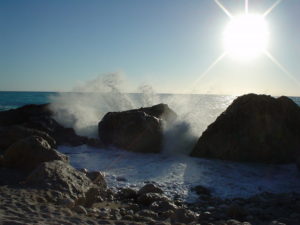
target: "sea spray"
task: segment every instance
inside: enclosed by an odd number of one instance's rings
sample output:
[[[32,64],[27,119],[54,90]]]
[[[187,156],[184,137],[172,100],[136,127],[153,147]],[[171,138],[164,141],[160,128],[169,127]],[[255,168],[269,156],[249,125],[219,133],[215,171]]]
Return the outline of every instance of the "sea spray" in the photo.
[[[132,94],[124,93],[124,87],[126,84],[126,79],[120,73],[113,73],[102,76],[100,76],[93,80],[89,81],[82,85],[74,88],[72,92],[55,95],[51,99],[55,119],[66,127],[72,127],[80,135],[94,137],[98,137],[97,127],[98,123],[107,112],[120,111],[152,106],[159,103],[165,103],[177,113],[178,117],[177,121],[170,125],[165,127],[164,132],[164,145],[163,152],[170,154],[189,154],[197,140],[209,124],[230,104],[234,97],[230,96],[194,95],[172,94],[157,94],[151,86],[147,85],[142,85],[136,89],[138,93]]]

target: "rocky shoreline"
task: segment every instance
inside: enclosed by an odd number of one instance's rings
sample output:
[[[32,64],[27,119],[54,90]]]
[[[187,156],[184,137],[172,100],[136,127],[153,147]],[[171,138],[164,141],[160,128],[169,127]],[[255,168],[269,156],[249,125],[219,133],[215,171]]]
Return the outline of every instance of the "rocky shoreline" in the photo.
[[[221,199],[213,195],[210,190],[202,186],[193,187],[193,191],[200,197],[195,203],[186,203],[176,196],[168,197],[161,188],[154,183],[145,181],[145,185],[139,189],[108,187],[105,180],[105,175],[100,171],[89,171],[83,168],[79,170],[72,167],[67,156],[57,151],[57,146],[64,144],[75,146],[84,144],[99,147],[114,145],[129,151],[148,153],[149,152],[159,152],[162,145],[163,127],[176,118],[176,114],[167,105],[161,104],[152,107],[120,112],[108,113],[98,124],[100,139],[78,136],[72,128],[65,128],[53,119],[53,114],[48,105],[31,105],[8,111],[0,112],[0,224],[7,225],[37,224],[182,224],[223,225],[300,225],[300,193],[287,193],[279,194],[263,193],[249,198]],[[300,108],[286,98],[275,99],[265,96],[248,95],[237,99],[238,104],[230,106],[208,129],[199,140],[192,155],[200,157],[217,158],[241,161],[249,160],[263,162],[296,162],[298,155],[300,114]],[[271,143],[277,148],[269,148],[262,154],[259,150]],[[263,132],[256,132],[266,124],[271,125]],[[285,148],[289,150],[287,155],[282,156]],[[250,144],[256,148],[249,148]],[[248,106],[252,111],[247,110]]]
[[[76,195],[70,196],[70,190],[57,190],[57,188],[46,188],[30,184],[23,182],[27,175],[18,170],[1,168],[0,173],[1,182],[0,189],[0,224],[6,225],[11,224],[94,224],[158,224],[187,224],[222,225],[295,225],[299,224],[300,218],[300,194],[293,193],[285,194],[277,194],[263,193],[247,199],[238,198],[236,199],[220,199],[211,195],[209,190],[202,187],[196,187],[195,190],[199,195],[199,200],[197,203],[189,204],[177,199],[171,199],[165,196],[162,190],[153,184],[149,183],[139,190],[125,188],[114,191],[109,188],[102,189],[98,186],[88,193],[87,191],[84,196],[80,195]],[[82,176],[86,173],[78,171]]]

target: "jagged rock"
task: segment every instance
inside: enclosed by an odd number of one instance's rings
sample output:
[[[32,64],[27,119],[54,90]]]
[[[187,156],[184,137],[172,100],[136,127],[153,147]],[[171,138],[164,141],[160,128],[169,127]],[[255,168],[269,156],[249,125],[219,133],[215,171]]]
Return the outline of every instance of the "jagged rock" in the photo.
[[[105,115],[98,125],[99,136],[105,145],[112,145],[116,147],[131,151],[145,153],[149,153],[151,152],[156,153],[161,151],[163,138],[163,126],[164,120],[167,124],[176,118],[176,114],[165,104],[161,104],[151,107],[119,112],[110,112]]]
[[[73,199],[77,199],[79,195],[80,196],[84,196],[93,185],[92,181],[83,173],[77,170],[71,166],[69,164],[59,160],[48,162],[43,163],[32,172],[26,179],[25,183],[32,186],[49,189],[56,190],[66,194]]]
[[[37,136],[32,136],[21,140],[12,145],[4,152],[3,159],[3,165],[7,167],[18,168],[30,171],[34,169],[42,163],[55,160],[61,160],[66,162],[68,161],[68,157],[60,153],[51,147],[46,140],[41,137]]]
[[[16,125],[11,126],[7,127],[2,127],[0,130],[0,149],[4,150],[16,142],[22,139],[32,136],[39,136],[46,140],[52,148],[56,148],[56,141],[50,136],[45,132],[40,131],[35,129],[32,129]]]
[[[227,160],[276,163],[284,163],[295,162],[295,153],[300,151],[300,107],[290,99],[286,97],[275,98],[264,95],[249,94],[237,98],[207,129],[199,139],[191,154],[192,156],[199,157],[215,158]]]
[[[138,191],[138,195],[142,195],[148,193],[157,193],[162,194],[163,192],[164,191],[155,185],[151,183],[150,183],[145,185]]]

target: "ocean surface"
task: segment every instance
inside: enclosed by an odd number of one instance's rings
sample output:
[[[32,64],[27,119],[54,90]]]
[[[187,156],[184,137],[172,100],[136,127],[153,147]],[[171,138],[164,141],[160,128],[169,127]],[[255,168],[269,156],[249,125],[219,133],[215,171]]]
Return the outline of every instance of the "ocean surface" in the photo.
[[[146,182],[155,182],[170,196],[176,195],[188,201],[194,201],[198,198],[191,190],[192,186],[201,185],[210,188],[215,195],[224,198],[247,197],[264,192],[280,193],[289,192],[300,192],[300,174],[294,164],[280,165],[270,165],[247,163],[241,163],[188,157],[188,155],[196,141],[209,124],[213,122],[219,114],[223,112],[226,108],[236,97],[232,96],[210,95],[182,95],[146,93],[138,94],[125,94],[115,91],[107,94],[87,93],[23,92],[0,92],[0,111],[16,108],[28,104],[53,103],[52,108],[56,113],[55,119],[67,127],[73,127],[78,134],[93,137],[97,136],[96,128],[103,115],[109,111],[117,111],[147,106],[162,102],[168,104],[179,116],[178,122],[174,125],[165,129],[164,148],[162,154],[140,154],[127,152],[120,149],[97,149],[85,146],[71,147],[59,145],[58,150],[69,155],[71,163],[75,168],[86,168],[90,170],[100,170],[105,172],[108,183],[111,187],[125,187],[139,188]],[[291,97],[299,106],[300,98]]]

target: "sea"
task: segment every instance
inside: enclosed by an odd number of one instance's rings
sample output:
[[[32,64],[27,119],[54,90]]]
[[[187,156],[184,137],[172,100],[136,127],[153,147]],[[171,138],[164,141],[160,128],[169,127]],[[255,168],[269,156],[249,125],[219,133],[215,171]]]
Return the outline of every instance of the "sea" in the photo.
[[[97,124],[106,112],[124,110],[153,105],[162,102],[168,104],[178,115],[178,122],[171,127],[166,127],[164,133],[164,147],[162,153],[156,154],[140,154],[113,148],[101,149],[94,148],[84,145],[76,147],[64,146],[59,146],[57,150],[70,156],[70,163],[77,169],[85,168],[89,170],[99,170],[105,173],[107,183],[111,188],[128,187],[137,189],[149,182],[155,183],[164,190],[167,195],[171,197],[175,196],[189,202],[197,201],[198,196],[192,191],[193,187],[200,185],[209,188],[215,196],[222,198],[245,198],[265,192],[274,193],[288,193],[293,192],[300,193],[300,173],[295,164],[276,165],[252,163],[244,163],[188,157],[195,143],[207,126],[215,120],[237,96],[220,95],[174,94],[158,94],[151,92],[136,94],[124,94],[117,90],[103,94],[88,92],[70,92],[66,93],[48,92],[0,92],[0,111],[17,108],[29,104],[35,104],[52,103],[52,109],[56,114],[55,119],[65,126],[74,128],[77,134],[93,137],[97,137]],[[300,105],[300,97],[289,97],[299,105]]]

